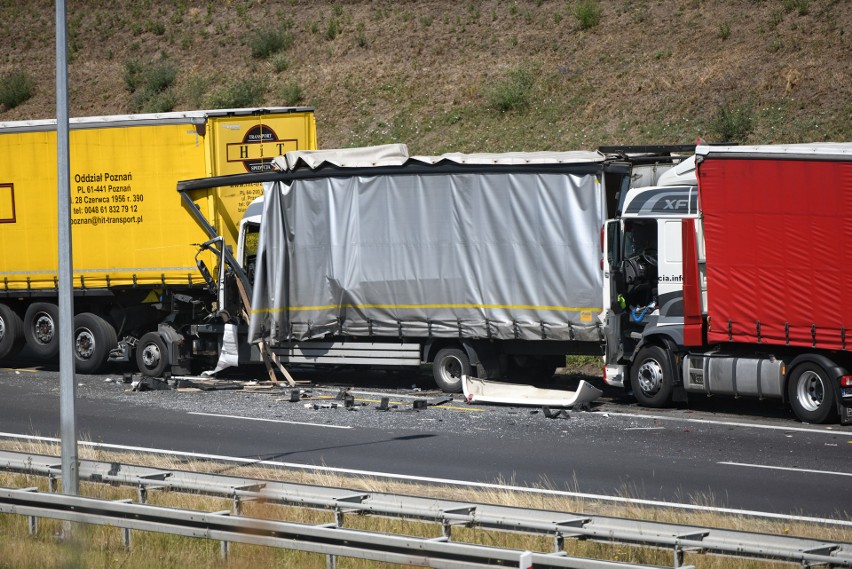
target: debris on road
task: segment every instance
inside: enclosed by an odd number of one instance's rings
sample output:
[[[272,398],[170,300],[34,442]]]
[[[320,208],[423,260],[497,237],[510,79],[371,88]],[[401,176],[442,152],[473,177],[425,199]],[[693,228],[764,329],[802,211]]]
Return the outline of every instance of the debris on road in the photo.
[[[463,392],[468,403],[489,403],[534,406],[543,406],[559,408],[571,408],[577,405],[586,404],[599,398],[604,393],[584,380],[580,380],[576,390],[572,391],[559,389],[543,389],[528,385],[517,384],[486,380],[474,377],[463,375],[462,380]]]

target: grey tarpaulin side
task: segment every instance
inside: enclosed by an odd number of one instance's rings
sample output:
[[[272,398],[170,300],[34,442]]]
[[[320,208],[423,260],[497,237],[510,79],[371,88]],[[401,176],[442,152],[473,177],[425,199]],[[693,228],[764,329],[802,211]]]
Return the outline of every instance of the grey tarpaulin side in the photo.
[[[417,159],[418,169],[412,175],[402,163],[394,173],[346,176],[338,169],[328,176],[266,183],[253,295],[249,337],[253,342],[263,339],[271,344],[340,334],[355,336],[500,338],[599,341],[598,316],[602,309],[602,273],[600,267],[600,231],[604,216],[599,170],[566,166],[562,171],[539,170],[526,164],[513,171],[480,169],[474,172],[440,170],[428,171],[428,160]]]

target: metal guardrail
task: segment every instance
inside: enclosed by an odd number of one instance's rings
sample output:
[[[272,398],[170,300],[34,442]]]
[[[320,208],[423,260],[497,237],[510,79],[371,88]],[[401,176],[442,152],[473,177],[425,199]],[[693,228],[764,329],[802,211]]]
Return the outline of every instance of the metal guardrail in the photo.
[[[212,513],[56,494],[42,494],[30,489],[23,490],[0,488],[0,512],[98,525],[104,525],[190,537],[221,540],[225,543],[240,543],[297,550],[334,556],[350,557],[398,564],[459,569],[481,569],[498,566],[507,567],[555,569],[659,569],[652,566],[613,562],[567,556],[563,553],[545,554],[453,542],[442,538],[432,539],[409,537],[340,528],[335,525],[310,525],[237,516],[231,516],[229,511]]]
[[[673,550],[673,567],[681,567],[684,551],[692,551],[799,563],[803,566],[824,565],[831,567],[852,567],[852,543],[826,541],[814,539],[601,516],[395,495],[236,477],[81,460],[79,470],[80,480],[137,486],[140,502],[144,503],[149,492],[157,489],[194,492],[233,498],[235,513],[239,514],[241,503],[248,500],[262,500],[274,503],[333,510],[337,527],[342,526],[345,513],[356,513],[438,522],[442,528],[441,540],[450,540],[452,527],[458,525],[487,529],[553,536],[555,554],[539,554],[549,558],[554,555],[563,555],[564,540],[573,538],[665,548]],[[57,458],[0,451],[0,469],[49,476],[54,485],[61,468]]]

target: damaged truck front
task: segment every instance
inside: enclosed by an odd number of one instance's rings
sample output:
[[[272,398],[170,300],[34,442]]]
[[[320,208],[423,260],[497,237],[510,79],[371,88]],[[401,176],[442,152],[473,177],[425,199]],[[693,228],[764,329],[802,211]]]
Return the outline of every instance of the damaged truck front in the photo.
[[[594,152],[515,153],[410,157],[404,144],[363,149],[293,152],[275,160],[281,171],[264,174],[265,195],[249,207],[241,223],[238,250],[230,268],[219,271],[223,324],[197,327],[197,335],[229,331],[233,363],[261,362],[257,343],[262,340],[284,364],[329,365],[416,366],[431,363],[435,382],[446,392],[461,392],[463,375],[491,378],[509,375],[525,381],[551,376],[569,354],[600,354],[604,336],[600,320],[604,309],[601,231],[615,193],[626,181],[630,168]],[[247,181],[242,176],[186,181],[178,186],[183,193]],[[250,307],[250,327],[239,316],[243,307],[228,280],[243,272]]]

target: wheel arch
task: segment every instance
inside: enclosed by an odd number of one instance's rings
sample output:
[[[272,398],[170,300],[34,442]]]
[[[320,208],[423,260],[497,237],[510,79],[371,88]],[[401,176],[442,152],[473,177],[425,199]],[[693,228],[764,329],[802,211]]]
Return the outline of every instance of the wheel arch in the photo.
[[[679,335],[677,330],[668,330],[669,327],[655,327],[644,330],[641,340],[637,343],[630,357],[631,366],[642,349],[648,346],[657,346],[663,348],[669,357],[671,367],[675,376],[675,385],[682,385],[682,371],[676,354],[680,351],[679,346],[682,346],[683,335],[681,329]]]
[[[468,339],[440,338],[436,338],[425,341],[422,347],[422,361],[429,363],[433,362],[436,354],[442,349],[447,348],[458,348],[465,351],[471,364],[476,365],[479,361],[476,349],[472,346],[473,342]]]

